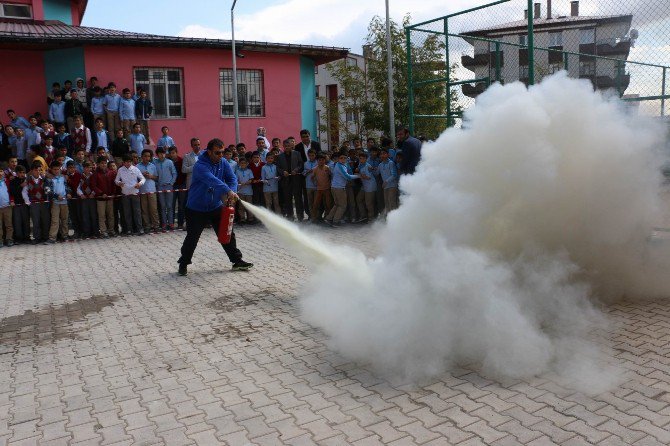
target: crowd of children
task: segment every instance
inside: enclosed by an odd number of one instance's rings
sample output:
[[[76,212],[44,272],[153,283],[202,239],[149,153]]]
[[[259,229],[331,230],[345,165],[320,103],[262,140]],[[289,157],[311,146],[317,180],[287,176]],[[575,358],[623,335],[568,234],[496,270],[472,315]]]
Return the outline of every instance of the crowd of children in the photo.
[[[182,229],[185,225],[184,210],[193,167],[200,152],[200,140],[191,138],[191,150],[181,157],[167,126],[163,127],[154,151],[147,147],[151,142],[147,124],[153,110],[146,93],[140,89],[133,95],[128,88],[117,94],[113,83],[102,89],[92,77],[87,89],[82,79],[77,79],[75,89],[68,80],[62,90],[57,83],[48,98],[49,106],[48,120],[36,113],[27,119],[7,109],[9,124],[0,128],[0,247],[24,243],[54,243],[79,238],[110,237]],[[308,130],[301,130],[299,145],[294,138],[267,140],[265,128],[258,128],[254,149],[249,151],[244,143],[228,146],[223,155],[238,177],[240,199],[269,209],[290,219],[315,223],[322,222],[336,228],[345,223],[366,223],[398,207],[398,185],[402,153],[394,149],[390,138],[382,137],[378,147],[375,139],[369,137],[365,148],[357,138],[332,151],[321,151],[319,143],[312,141]],[[254,216],[239,204],[236,220],[242,224],[255,224]]]

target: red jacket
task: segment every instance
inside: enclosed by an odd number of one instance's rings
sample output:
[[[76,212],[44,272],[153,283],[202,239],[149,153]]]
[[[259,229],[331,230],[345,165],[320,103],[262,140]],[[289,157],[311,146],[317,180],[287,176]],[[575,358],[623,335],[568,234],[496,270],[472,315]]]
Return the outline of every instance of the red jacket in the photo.
[[[98,200],[106,200],[101,196],[103,195],[111,196],[116,194],[116,186],[115,181],[116,173],[110,170],[103,172],[100,168],[96,168],[91,177],[91,187],[95,194]]]
[[[75,198],[77,197],[77,189],[81,181],[81,175],[76,169],[72,175],[65,172],[66,182],[72,192],[71,193],[72,197]]]
[[[258,166],[255,166],[253,162],[249,162],[249,167],[252,172],[254,175],[254,179],[258,180],[261,179],[261,171],[262,167],[266,164],[261,161],[260,161]]]

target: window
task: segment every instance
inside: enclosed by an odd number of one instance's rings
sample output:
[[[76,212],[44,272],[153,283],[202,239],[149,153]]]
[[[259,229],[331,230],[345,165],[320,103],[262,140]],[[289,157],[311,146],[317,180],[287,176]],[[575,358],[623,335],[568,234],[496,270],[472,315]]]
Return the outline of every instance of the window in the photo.
[[[519,44],[523,46],[527,46],[528,44],[528,36],[524,34],[519,36]]]
[[[348,57],[346,61],[347,65],[348,66],[352,67],[353,66],[357,66],[358,64],[358,63],[357,59],[352,57]]]
[[[29,5],[7,4],[2,4],[0,7],[0,17],[13,18],[25,19],[29,19],[32,17],[31,8]]]
[[[318,99],[320,96],[320,86],[318,85],[315,86],[315,90],[316,98]]]
[[[527,79],[529,76],[529,66],[527,65],[520,65],[519,68],[519,79]]]
[[[580,76],[591,76],[595,75],[595,62],[593,61],[583,61],[581,62],[580,63]]]
[[[549,65],[549,74],[553,74],[558,72],[562,70],[563,68],[563,64],[561,63],[553,63]]]
[[[589,29],[584,29],[580,30],[580,44],[593,44],[595,41],[595,29],[591,28]]]
[[[358,120],[358,112],[354,111],[347,111],[345,116],[346,122],[354,122]]]
[[[552,47],[563,46],[562,32],[558,31],[560,32],[550,32],[549,35],[549,46]]]
[[[316,76],[318,73],[318,65],[315,65],[315,67],[314,72]]]
[[[135,88],[141,88],[147,91],[149,98],[152,102],[155,118],[184,118],[183,93],[183,77],[181,68],[160,68],[136,67],[134,70],[134,80]]]
[[[260,117],[264,116],[264,106],[263,73],[261,70],[237,70],[238,114],[242,117]],[[233,78],[232,69],[221,69],[220,74],[221,110],[222,117],[234,117]]]

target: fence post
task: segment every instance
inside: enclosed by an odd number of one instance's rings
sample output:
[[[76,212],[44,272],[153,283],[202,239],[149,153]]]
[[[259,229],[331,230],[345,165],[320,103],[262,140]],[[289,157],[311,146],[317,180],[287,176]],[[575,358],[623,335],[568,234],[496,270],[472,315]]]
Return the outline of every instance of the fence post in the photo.
[[[663,97],[661,100],[661,116],[665,116],[665,105],[666,85],[666,74],[667,68],[665,67],[663,68],[662,81],[662,93],[661,93]]]
[[[414,134],[414,89],[412,71],[412,61],[411,38],[411,28],[406,28],[406,47],[407,69],[407,74],[408,78],[407,82],[408,86],[408,97],[409,119],[409,129],[411,134]]]
[[[622,60],[618,60],[617,65],[616,86],[619,97],[623,97],[623,92],[621,91],[622,71]],[[596,74],[596,88],[597,86],[597,72]]]
[[[496,81],[500,83],[501,77],[501,65],[500,54],[501,56],[500,49],[500,42],[496,40],[495,45],[495,49],[496,53],[495,62],[496,63],[495,67],[495,71]]]
[[[534,13],[533,15],[534,7],[533,0],[528,0],[528,35],[527,39],[528,55],[528,84],[533,86],[535,82],[534,49]]]
[[[451,91],[450,66],[449,41],[449,37],[448,18],[444,18],[443,29],[445,36],[445,52],[446,68],[447,72],[446,77],[447,77],[446,86],[446,96],[447,106],[446,110],[447,118],[447,127],[452,127],[452,122]]]

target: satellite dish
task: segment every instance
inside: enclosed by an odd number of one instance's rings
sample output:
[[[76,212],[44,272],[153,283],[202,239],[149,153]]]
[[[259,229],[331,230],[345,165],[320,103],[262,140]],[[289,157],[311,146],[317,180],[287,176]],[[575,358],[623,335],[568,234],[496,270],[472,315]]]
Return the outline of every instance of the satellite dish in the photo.
[[[631,39],[632,40],[636,40],[639,36],[639,32],[638,30],[633,28],[629,31],[629,35]]]

